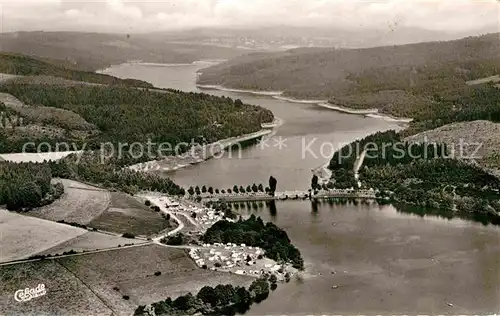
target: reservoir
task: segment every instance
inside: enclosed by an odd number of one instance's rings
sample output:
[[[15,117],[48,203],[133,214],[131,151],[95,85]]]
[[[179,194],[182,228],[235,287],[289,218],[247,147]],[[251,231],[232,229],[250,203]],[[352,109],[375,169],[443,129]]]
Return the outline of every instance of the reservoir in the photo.
[[[250,308],[249,315],[366,314],[494,314],[500,312],[500,228],[460,219],[447,219],[435,216],[420,216],[405,212],[405,208],[365,203],[321,203],[313,206],[310,201],[289,201],[276,203],[276,212],[271,212],[265,207],[249,210],[245,208],[242,213],[254,212],[265,220],[272,221],[285,230],[304,257],[306,270],[301,277],[278,287],[267,300]],[[309,189],[312,169],[328,162],[335,148],[377,131],[402,128],[396,123],[381,119],[340,113],[308,103],[295,103],[263,95],[213,90],[199,90],[196,86],[196,72],[210,64],[206,61],[192,64],[177,65],[127,64],[111,67],[103,72],[120,77],[141,79],[152,83],[158,87],[202,92],[239,99],[245,103],[258,105],[270,109],[283,123],[266,143],[227,153],[224,157],[184,168],[168,175],[177,183],[185,187],[206,185],[222,189],[261,183],[266,187],[269,176],[274,176],[278,181],[278,190]]]

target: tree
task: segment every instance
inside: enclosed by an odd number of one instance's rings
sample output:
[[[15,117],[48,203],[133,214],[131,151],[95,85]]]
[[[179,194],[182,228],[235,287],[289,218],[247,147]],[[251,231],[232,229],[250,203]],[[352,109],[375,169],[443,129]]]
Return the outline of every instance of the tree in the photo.
[[[239,107],[243,106],[243,102],[239,99],[236,99],[234,102],[235,106]]]
[[[227,193],[231,194],[232,192],[230,188],[229,190],[228,188]]]
[[[318,183],[319,179],[317,175],[315,174],[314,174],[311,181],[311,188],[313,191],[317,190],[318,186]]]
[[[272,284],[277,282],[277,278],[275,274],[271,274],[271,276],[269,278],[269,282],[273,283]]]
[[[264,192],[264,189],[262,183],[258,185],[258,191],[263,192]]]
[[[252,189],[250,185],[249,184],[246,188],[246,192],[249,193],[253,190]]]
[[[197,297],[204,303],[209,304],[213,307],[217,306],[218,298],[215,289],[209,286],[205,286],[198,292]]]
[[[252,186],[252,190],[255,194],[256,193],[258,192],[258,188],[256,184],[254,183]]]
[[[222,194],[225,194],[226,192],[223,188],[221,191]]]
[[[234,185],[233,188],[233,192],[238,193],[239,193],[239,189],[237,185]]]
[[[269,181],[270,194],[274,196],[275,192],[276,192],[277,184],[277,180],[272,176],[270,176]]]
[[[220,190],[219,189],[215,189],[215,193],[218,194],[220,193]]]
[[[207,187],[204,185],[203,184],[201,191],[203,192],[201,193],[206,193],[207,191]]]
[[[239,192],[241,193],[245,193],[245,188],[242,186],[239,187]]]
[[[196,195],[200,195],[201,193],[201,192],[198,186],[197,186],[195,190]]]
[[[207,193],[213,194],[214,192],[213,187],[210,186],[207,191],[209,192]]]
[[[191,185],[188,190],[189,195],[192,196],[194,195],[195,191],[193,187]]]

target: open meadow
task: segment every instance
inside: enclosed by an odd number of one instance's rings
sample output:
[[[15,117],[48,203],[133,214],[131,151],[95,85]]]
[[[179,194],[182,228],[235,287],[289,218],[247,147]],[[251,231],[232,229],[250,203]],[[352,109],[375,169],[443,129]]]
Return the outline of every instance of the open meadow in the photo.
[[[86,230],[45,220],[19,214],[0,209],[0,262],[4,262],[13,260],[24,259],[65,242],[70,240],[87,232]]]
[[[99,188],[94,187],[70,180],[62,179],[61,181],[64,186],[64,193],[60,198],[49,205],[30,211],[29,215],[53,221],[58,221],[62,220],[68,223],[77,223],[82,225],[86,225],[99,216],[107,209],[110,203],[110,192]]]
[[[173,227],[173,223],[163,218],[160,213],[153,211],[140,200],[121,192],[111,192],[109,208],[100,215],[90,222],[89,226],[102,230],[118,233],[130,233],[137,236],[140,235],[147,236],[152,235]]]
[[[117,247],[132,244],[145,243],[145,241],[136,239],[129,239],[97,232],[87,232],[81,235],[39,253],[39,255],[52,255],[63,254],[64,252],[68,252],[72,250],[77,252],[90,251]]]
[[[69,271],[54,260],[44,260],[40,261],[4,266],[0,266],[0,315],[111,315],[112,311],[83,283]],[[46,294],[26,302],[17,302],[14,298],[14,294],[17,290],[36,287],[40,284],[45,284]]]
[[[165,299],[170,296],[174,297],[179,295],[197,291],[206,285],[215,285],[223,283],[248,284],[254,279],[222,272],[217,272],[199,269],[183,249],[168,248],[158,245],[149,245],[138,247],[126,248],[91,254],[55,259],[86,284],[119,315],[130,315],[138,304],[146,304]],[[128,300],[123,299],[124,295],[129,296]]]

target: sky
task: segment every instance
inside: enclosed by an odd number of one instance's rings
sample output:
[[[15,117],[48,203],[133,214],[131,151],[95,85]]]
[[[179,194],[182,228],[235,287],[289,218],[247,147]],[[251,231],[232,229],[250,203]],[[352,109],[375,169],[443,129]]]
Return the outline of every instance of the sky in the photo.
[[[203,27],[238,27],[251,28],[259,26],[287,25],[294,26],[324,26],[342,28],[366,27],[381,28],[416,27],[439,31],[460,32],[492,27],[497,31],[500,27],[500,0],[381,0],[377,1],[345,0],[153,0],[149,1],[99,0],[78,1],[68,0],[0,0],[1,31],[6,32],[25,30],[58,30],[133,33],[174,30]]]

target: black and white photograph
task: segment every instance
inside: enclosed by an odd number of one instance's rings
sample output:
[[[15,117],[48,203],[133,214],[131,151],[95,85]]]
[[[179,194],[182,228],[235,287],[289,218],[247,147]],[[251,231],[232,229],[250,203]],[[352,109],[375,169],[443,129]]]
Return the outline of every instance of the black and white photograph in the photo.
[[[500,0],[0,0],[0,316],[157,316],[194,315],[299,316],[500,315]]]

